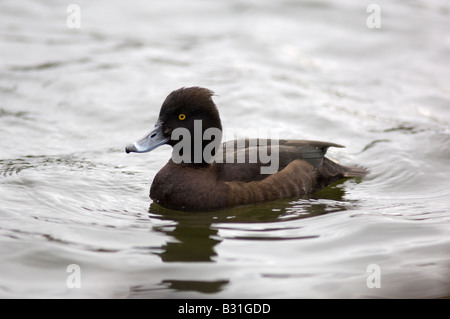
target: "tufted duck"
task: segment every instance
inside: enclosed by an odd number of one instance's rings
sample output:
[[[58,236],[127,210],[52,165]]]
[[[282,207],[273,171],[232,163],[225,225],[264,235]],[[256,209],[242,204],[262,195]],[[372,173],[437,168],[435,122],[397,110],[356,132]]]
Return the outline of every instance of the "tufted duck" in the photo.
[[[176,90],[169,94],[163,103],[155,127],[145,137],[126,147],[126,152],[147,152],[165,144],[173,147],[172,159],[156,174],[150,189],[150,198],[162,206],[173,209],[189,211],[198,211],[213,210],[238,205],[254,203],[298,196],[320,190],[331,183],[345,177],[364,177],[367,172],[362,168],[342,166],[324,157],[328,147],[344,147],[333,143],[302,140],[276,140],[252,139],[229,141],[221,145],[222,127],[218,111],[212,99],[213,92],[205,88],[197,87],[190,87]],[[273,163],[263,162],[264,153]],[[272,167],[272,171],[263,170],[268,167]]]

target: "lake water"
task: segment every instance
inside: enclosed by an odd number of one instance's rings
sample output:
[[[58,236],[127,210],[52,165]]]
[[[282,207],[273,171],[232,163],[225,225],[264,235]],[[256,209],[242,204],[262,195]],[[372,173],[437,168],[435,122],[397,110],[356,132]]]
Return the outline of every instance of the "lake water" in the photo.
[[[0,298],[433,298],[450,297],[450,2],[437,0],[377,1],[375,11],[369,8],[373,1],[136,1],[77,1],[80,19],[68,8],[72,1],[3,1],[0,7]],[[225,129],[276,129],[282,138],[322,140],[347,145],[345,149],[329,149],[328,156],[348,165],[362,165],[372,172],[362,180],[344,180],[310,196],[201,214],[170,211],[154,205],[148,197],[151,181],[172,154],[167,145],[147,154],[125,154],[124,147],[146,133],[155,123],[162,101],[173,89],[197,85],[216,91],[216,100]]]

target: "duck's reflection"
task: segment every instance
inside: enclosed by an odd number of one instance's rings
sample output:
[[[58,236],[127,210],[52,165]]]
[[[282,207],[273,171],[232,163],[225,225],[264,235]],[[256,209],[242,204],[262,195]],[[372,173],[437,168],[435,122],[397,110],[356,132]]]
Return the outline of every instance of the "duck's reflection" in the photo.
[[[269,208],[265,204],[265,210],[258,206],[251,206],[211,212],[186,212],[176,211],[164,208],[155,203],[151,203],[149,210],[150,218],[154,218],[166,221],[174,222],[175,226],[155,226],[153,230],[162,232],[171,238],[161,247],[163,252],[157,253],[163,262],[213,262],[217,254],[214,248],[223,240],[218,234],[219,228],[214,225],[226,223],[251,223],[276,221],[279,217],[281,212],[280,210],[275,211]]]
[[[186,212],[176,211],[164,208],[155,203],[151,204],[149,208],[149,218],[168,222],[167,224],[155,225],[153,230],[164,233],[170,238],[161,246],[160,252],[155,252],[164,263],[175,262],[215,262],[218,258],[216,247],[225,239],[220,236],[219,232],[223,224],[238,223],[271,223],[270,229],[274,228],[272,222],[287,222],[293,219],[305,218],[348,209],[348,202],[342,199],[345,193],[342,182],[331,186],[320,192],[297,200],[281,200],[257,205],[253,205],[212,212]],[[210,281],[176,280],[163,279],[159,285],[168,289],[178,291],[194,291],[202,293],[213,293],[221,291],[228,284],[228,280]]]
[[[163,252],[157,253],[163,262],[213,262],[217,254],[215,248],[222,240],[218,233],[221,225],[228,223],[266,223],[318,216],[327,213],[345,210],[348,208],[348,202],[342,200],[345,192],[341,184],[332,185],[319,193],[295,200],[280,200],[263,204],[246,206],[211,212],[182,212],[164,208],[155,203],[151,204],[149,210],[149,218],[173,222],[172,226],[154,226],[155,231],[162,232],[171,238],[161,248]]]
[[[182,294],[186,292],[195,292],[203,294],[213,294],[219,292],[224,289],[229,282],[228,280],[205,281],[185,280],[162,280],[156,287],[153,285],[139,285],[130,287],[130,293],[127,298],[134,299],[142,299],[171,297],[170,292],[174,291]]]
[[[161,285],[165,285],[168,289],[179,291],[195,291],[207,294],[215,293],[221,291],[229,282],[228,280],[210,281],[199,281],[167,280],[163,280]]]
[[[197,214],[192,214],[169,210],[162,207],[156,204],[152,203],[149,209],[151,217],[175,222],[176,227],[154,227],[154,230],[162,232],[172,238],[162,246],[162,252],[158,254],[163,262],[197,262],[202,261],[211,262],[216,254],[214,247],[221,241],[217,235],[218,230],[211,227],[212,221],[208,216],[203,216],[204,219],[198,218]]]

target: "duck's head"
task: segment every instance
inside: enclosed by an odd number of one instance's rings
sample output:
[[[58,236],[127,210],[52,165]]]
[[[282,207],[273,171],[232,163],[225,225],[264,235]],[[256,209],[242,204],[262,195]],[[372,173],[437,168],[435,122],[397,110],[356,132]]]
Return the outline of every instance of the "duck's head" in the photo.
[[[158,119],[153,129],[141,139],[126,147],[126,153],[135,152],[139,153],[148,152],[162,145],[171,145],[175,149],[182,152],[176,155],[184,155],[184,161],[198,164],[207,162],[211,159],[202,157],[199,163],[199,152],[203,153],[208,144],[214,143],[215,148],[220,144],[222,128],[219,113],[212,99],[214,93],[209,89],[198,87],[190,87],[188,88],[181,88],[170,93],[162,104]],[[191,151],[188,156],[187,151]]]

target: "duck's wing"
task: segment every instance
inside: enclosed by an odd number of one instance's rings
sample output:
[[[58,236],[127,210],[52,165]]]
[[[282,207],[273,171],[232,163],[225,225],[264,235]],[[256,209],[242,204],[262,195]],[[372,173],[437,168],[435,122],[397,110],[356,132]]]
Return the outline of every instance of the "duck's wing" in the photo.
[[[323,161],[326,153],[329,147],[343,148],[344,146],[338,144],[327,142],[320,141],[302,140],[280,140],[279,142],[280,146],[290,147],[294,147],[298,149],[301,153],[300,158],[306,161],[312,165],[316,169],[323,165]]]
[[[294,160],[302,160],[313,166],[314,171],[319,169],[323,164],[326,152],[329,147],[344,147],[337,144],[319,141],[299,140],[278,140],[256,139],[243,139],[241,140],[233,140],[223,143],[223,148],[216,159],[221,178],[228,181],[243,181],[245,182],[261,180],[285,168]],[[262,170],[261,167],[270,167],[270,169]]]
[[[283,140],[279,140],[279,144],[282,145],[290,146],[303,147],[314,147],[327,150],[330,147],[344,148],[345,146],[340,145],[335,143],[321,141],[309,140],[293,140],[281,139]]]
[[[236,161],[239,157],[243,159],[245,153],[245,162],[248,162],[249,158],[250,157],[255,154],[271,154],[272,150],[279,153],[280,163],[282,169],[292,161],[296,159],[301,159],[306,161],[312,165],[316,170],[321,164],[322,166],[323,159],[329,147],[343,148],[344,146],[337,144],[328,142],[307,140],[286,140],[288,139],[277,140],[255,139],[245,139],[226,141],[223,145],[222,162],[231,162]]]

